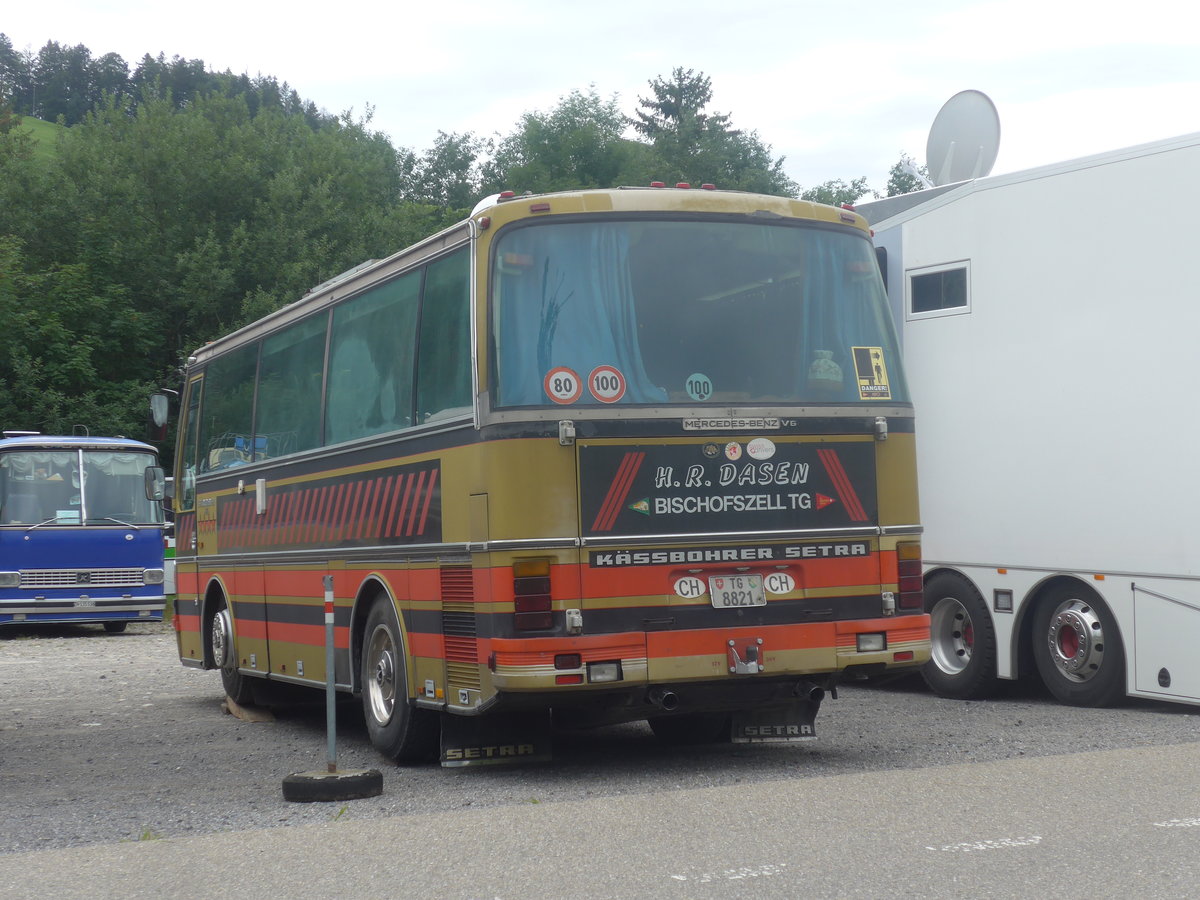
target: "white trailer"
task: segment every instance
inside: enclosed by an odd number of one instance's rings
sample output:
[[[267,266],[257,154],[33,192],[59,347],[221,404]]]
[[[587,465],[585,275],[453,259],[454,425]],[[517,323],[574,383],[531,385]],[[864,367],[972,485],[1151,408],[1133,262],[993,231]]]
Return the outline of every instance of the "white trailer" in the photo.
[[[926,604],[932,616],[933,658],[923,672],[935,691],[953,698],[985,697],[1001,680],[1036,671],[1053,694],[1065,703],[1099,707],[1127,695],[1200,704],[1200,281],[1197,277],[1197,213],[1200,208],[1200,133],[1068,162],[964,183],[858,207],[873,222],[904,341],[905,362],[918,419],[918,458],[926,564]]]

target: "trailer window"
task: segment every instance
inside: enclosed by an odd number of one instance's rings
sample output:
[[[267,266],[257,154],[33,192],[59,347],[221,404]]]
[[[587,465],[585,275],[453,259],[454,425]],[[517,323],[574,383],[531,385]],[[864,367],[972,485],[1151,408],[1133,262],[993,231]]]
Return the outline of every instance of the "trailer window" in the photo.
[[[913,317],[943,314],[955,314],[969,311],[969,262],[963,261],[942,266],[930,267],[908,271],[909,315]]]

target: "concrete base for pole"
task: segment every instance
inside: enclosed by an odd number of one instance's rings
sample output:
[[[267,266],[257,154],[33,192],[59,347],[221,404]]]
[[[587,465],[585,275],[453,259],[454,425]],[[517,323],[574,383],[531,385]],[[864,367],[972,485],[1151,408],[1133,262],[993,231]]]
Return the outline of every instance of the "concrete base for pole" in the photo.
[[[293,802],[335,802],[379,796],[382,792],[384,782],[380,771],[372,769],[366,770],[313,771],[290,774],[283,779],[282,787],[284,799]]]

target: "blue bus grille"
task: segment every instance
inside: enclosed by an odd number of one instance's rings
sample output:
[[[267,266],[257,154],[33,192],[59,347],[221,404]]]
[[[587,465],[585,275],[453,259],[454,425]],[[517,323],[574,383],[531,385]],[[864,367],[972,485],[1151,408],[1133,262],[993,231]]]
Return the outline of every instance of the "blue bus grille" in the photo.
[[[94,586],[105,587],[139,587],[144,585],[144,568],[112,568],[108,569],[30,569],[20,571],[20,587],[29,589],[46,588],[70,588]]]

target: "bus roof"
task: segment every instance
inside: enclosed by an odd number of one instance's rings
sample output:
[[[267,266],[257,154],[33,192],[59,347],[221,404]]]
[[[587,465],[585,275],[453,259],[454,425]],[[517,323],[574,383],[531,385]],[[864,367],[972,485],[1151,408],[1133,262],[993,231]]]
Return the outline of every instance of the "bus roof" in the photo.
[[[558,214],[616,214],[640,212],[727,215],[784,219],[798,219],[853,228],[870,235],[867,219],[852,209],[779,196],[680,184],[673,186],[618,187],[539,193],[504,192],[481,199],[469,217],[385,258],[365,261],[311,288],[304,296],[226,335],[197,348],[188,360],[189,367],[229,348],[254,339],[292,321],[297,316],[334,303],[373,282],[387,278],[410,265],[466,243],[472,234],[490,227],[494,229],[518,219],[541,218]]]
[[[11,450],[105,450],[112,451],[116,450],[158,452],[154,446],[137,440],[119,437],[64,436],[54,435],[24,434],[0,439],[0,451]]]

